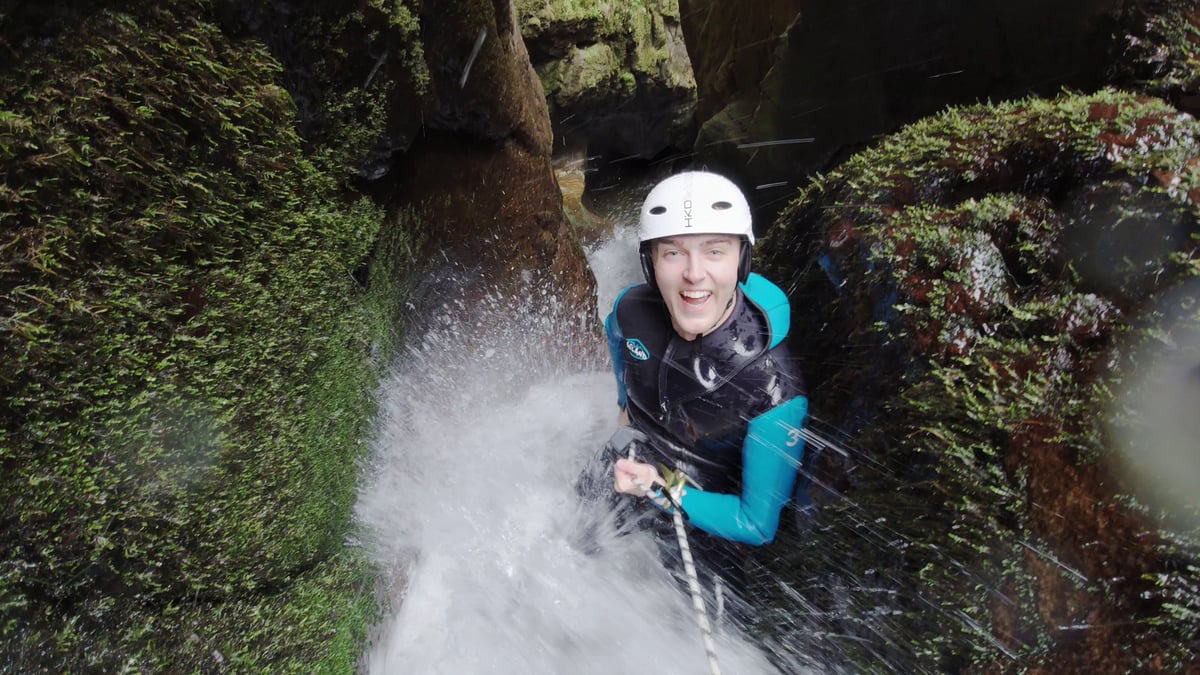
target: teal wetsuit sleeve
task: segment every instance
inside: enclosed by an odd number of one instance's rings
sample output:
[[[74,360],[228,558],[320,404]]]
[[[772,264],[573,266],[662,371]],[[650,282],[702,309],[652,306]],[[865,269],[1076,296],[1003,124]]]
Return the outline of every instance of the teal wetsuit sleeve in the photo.
[[[618,406],[623,409],[626,405],[627,395],[624,379],[624,372],[623,355],[624,339],[619,327],[616,317],[616,310],[614,305],[614,310],[606,317],[605,326],[610,356],[617,386]]]
[[[773,540],[777,531],[782,509],[791,496],[804,448],[801,431],[808,407],[807,398],[802,396],[790,400],[751,420],[743,446],[743,486],[741,495],[711,493],[691,488],[686,489],[680,502],[691,524],[715,536],[753,545],[763,545]]]

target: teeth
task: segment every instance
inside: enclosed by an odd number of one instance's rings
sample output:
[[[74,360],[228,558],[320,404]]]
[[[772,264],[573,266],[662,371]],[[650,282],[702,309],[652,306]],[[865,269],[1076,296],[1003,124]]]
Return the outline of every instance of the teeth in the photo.
[[[684,291],[680,293],[685,297],[692,299],[701,299],[707,297],[711,293],[703,291]]]

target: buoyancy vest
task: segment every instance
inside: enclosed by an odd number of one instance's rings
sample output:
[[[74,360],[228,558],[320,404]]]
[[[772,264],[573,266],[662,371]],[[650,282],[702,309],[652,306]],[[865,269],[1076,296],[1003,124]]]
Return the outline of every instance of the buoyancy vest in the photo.
[[[705,492],[738,493],[741,488],[743,442],[751,420],[793,398],[804,396],[804,386],[784,343],[789,317],[787,299],[780,289],[754,273],[746,283],[739,285],[733,314],[714,331],[687,342],[674,331],[666,304],[658,292],[643,283],[626,289],[618,299],[607,325],[619,392],[619,403],[626,408],[632,425],[649,436],[657,456],[643,461],[661,461],[673,470],[682,470]]]

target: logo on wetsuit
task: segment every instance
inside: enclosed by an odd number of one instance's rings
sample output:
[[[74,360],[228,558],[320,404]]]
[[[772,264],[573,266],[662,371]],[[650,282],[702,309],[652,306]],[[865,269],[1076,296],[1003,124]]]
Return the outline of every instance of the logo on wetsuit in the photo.
[[[641,361],[646,361],[650,359],[649,351],[641,341],[635,338],[625,340],[625,345],[627,350],[634,359]]]

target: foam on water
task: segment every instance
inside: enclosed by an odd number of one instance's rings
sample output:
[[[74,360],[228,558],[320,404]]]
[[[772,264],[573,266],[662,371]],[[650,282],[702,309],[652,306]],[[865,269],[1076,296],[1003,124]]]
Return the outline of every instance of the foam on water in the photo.
[[[529,355],[528,334],[553,329],[542,298],[527,302],[489,297],[464,321],[461,313],[422,309],[431,326],[411,336],[395,372],[383,388],[381,422],[355,513],[371,536],[370,547],[382,567],[393,571],[387,599],[393,612],[377,629],[377,638],[364,658],[364,671],[372,673],[708,673],[703,647],[686,592],[662,567],[652,540],[638,533],[620,538],[601,528],[598,553],[585,553],[572,543],[584,519],[599,517],[578,504],[572,488],[577,474],[615,428],[615,392],[611,372],[581,372],[556,354]],[[631,239],[618,235],[610,246],[591,253],[602,303],[608,303],[637,270]],[[717,648],[725,673],[776,673],[768,658],[745,636],[728,627],[718,635]],[[472,325],[488,326],[482,338]]]

